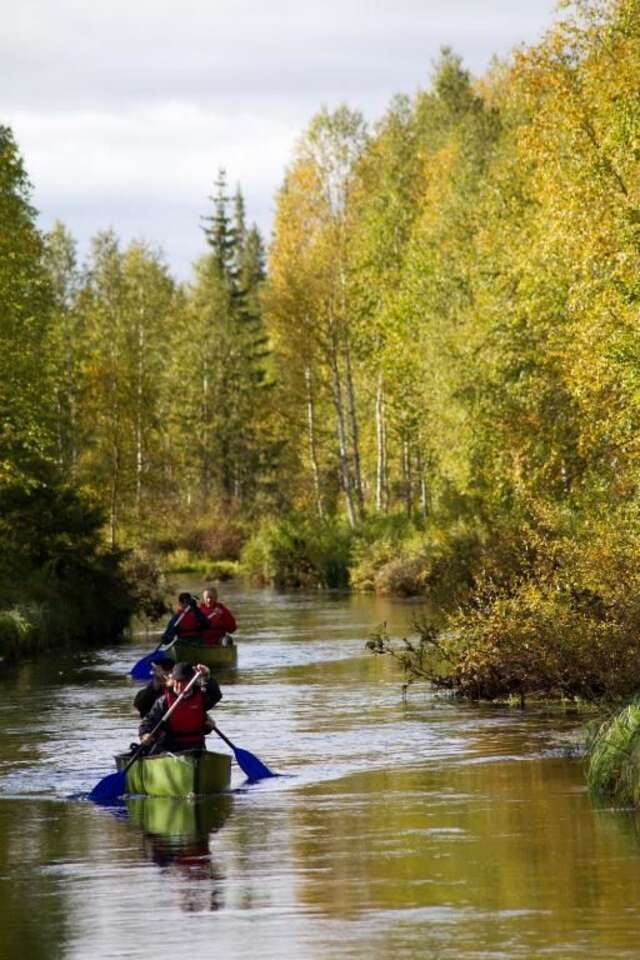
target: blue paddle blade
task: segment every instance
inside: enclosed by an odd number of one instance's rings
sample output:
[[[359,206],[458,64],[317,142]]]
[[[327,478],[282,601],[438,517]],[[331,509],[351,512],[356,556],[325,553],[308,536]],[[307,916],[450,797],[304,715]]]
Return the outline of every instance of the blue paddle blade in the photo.
[[[126,773],[122,770],[105,777],[99,781],[89,794],[88,799],[96,803],[103,804],[108,804],[112,803],[126,792]]]
[[[159,647],[137,662],[130,671],[132,678],[138,681],[147,681],[150,679],[152,671],[152,661],[158,653]]]
[[[233,751],[237,762],[240,767],[250,781],[255,781],[276,776],[266,765],[255,756],[249,752],[241,748],[233,747]]]

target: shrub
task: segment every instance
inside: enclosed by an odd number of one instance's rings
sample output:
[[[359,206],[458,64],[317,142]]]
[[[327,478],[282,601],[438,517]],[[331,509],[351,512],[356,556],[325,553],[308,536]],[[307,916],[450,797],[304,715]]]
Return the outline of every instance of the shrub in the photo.
[[[336,588],[347,586],[352,534],[346,523],[334,518],[324,520],[298,515],[283,520],[264,523],[247,544],[242,555],[242,565],[249,575],[258,582],[272,584],[280,589],[321,587]]]
[[[627,697],[640,687],[640,580],[635,563],[636,544],[632,536],[604,527],[590,530],[589,537],[580,541],[542,535],[541,531],[524,531],[520,554],[504,549],[511,566],[495,564],[492,552],[484,569],[477,573],[466,601],[456,610],[445,615],[444,629],[436,633],[430,625],[418,625],[418,638],[398,646],[381,630],[368,644],[374,653],[386,653],[401,658],[410,678],[429,680],[434,686],[473,700],[520,698],[523,703],[530,696],[581,698],[588,701]]]
[[[243,528],[239,522],[225,515],[217,515],[212,517],[206,516],[188,527],[176,538],[177,546],[209,560],[238,560],[241,554],[243,546],[246,540],[246,535]]]
[[[414,554],[406,553],[389,560],[376,573],[374,579],[374,588],[376,593],[380,595],[389,595],[405,597],[417,596],[425,593],[425,586],[428,574],[428,562],[422,553]]]
[[[362,591],[376,591],[376,581],[380,571],[397,557],[398,549],[397,545],[387,539],[370,543],[358,544],[353,550],[353,564],[350,569],[350,581],[353,588]]]
[[[421,532],[405,519],[404,525],[399,523],[381,539],[372,541],[368,530],[364,535],[358,529],[356,545],[353,551],[354,562],[350,572],[352,585],[357,589],[374,591],[383,595],[410,596],[426,595],[433,604],[443,608],[455,606],[466,597],[473,583],[473,568],[477,565],[481,547],[480,535],[476,529],[468,529],[462,524],[455,525],[445,533],[434,525]]]

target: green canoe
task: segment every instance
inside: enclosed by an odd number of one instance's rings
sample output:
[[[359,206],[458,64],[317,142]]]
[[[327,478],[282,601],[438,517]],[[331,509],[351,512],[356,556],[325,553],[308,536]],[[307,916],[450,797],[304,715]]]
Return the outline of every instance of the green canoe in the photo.
[[[187,641],[178,639],[166,650],[178,661],[188,661],[194,663],[201,663],[213,669],[231,669],[237,667],[237,647],[228,636],[226,645],[207,646],[201,638],[191,638]]]
[[[229,788],[231,775],[231,759],[229,755],[206,751],[190,751],[178,754],[162,753],[154,756],[139,758],[126,773],[126,789],[128,794],[134,794],[161,797],[181,797],[219,793]],[[122,754],[115,757],[117,769],[122,771],[131,757],[127,754]]]

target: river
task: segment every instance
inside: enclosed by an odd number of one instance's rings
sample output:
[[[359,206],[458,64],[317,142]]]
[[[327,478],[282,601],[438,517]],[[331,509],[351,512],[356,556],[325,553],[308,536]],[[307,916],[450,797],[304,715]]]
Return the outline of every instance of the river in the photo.
[[[125,672],[154,642],[140,632],[129,642],[86,653],[53,655],[0,674],[0,960],[224,957],[240,960],[329,960],[333,958],[413,960],[637,958],[639,954],[640,850],[638,822],[633,814],[593,806],[575,748],[582,722],[557,710],[477,707],[452,703],[415,686],[403,703],[400,678],[392,662],[366,654],[363,642],[383,619],[397,635],[411,622],[417,606],[365,596],[283,595],[232,585],[222,593],[240,620],[238,672],[220,679],[224,697],[214,714],[222,731],[284,775],[248,788],[237,770],[231,794],[204,802],[139,800],[116,810],[95,807],[81,796],[112,769],[112,755],[135,738],[136,720],[131,705],[135,689]]]

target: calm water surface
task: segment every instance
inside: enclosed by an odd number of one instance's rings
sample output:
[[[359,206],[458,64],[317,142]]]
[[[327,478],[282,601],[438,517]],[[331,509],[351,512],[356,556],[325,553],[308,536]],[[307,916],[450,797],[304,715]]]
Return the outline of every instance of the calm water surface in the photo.
[[[286,776],[246,788],[238,772],[230,795],[199,802],[146,799],[110,811],[76,798],[112,769],[111,756],[134,738],[133,688],[125,670],[154,644],[144,637],[78,657],[52,657],[0,675],[0,959],[34,960],[95,958],[208,957],[320,960],[339,958],[466,960],[473,958],[638,958],[640,954],[640,830],[632,814],[594,808],[585,790],[580,760],[573,754],[581,722],[551,711],[474,708],[438,700],[416,689],[404,704],[394,666],[364,653],[363,644],[373,626],[386,619],[395,634],[410,623],[416,607],[365,597],[285,596],[233,587],[224,591],[241,624],[239,670],[221,679],[224,695],[215,717],[227,735]]]

